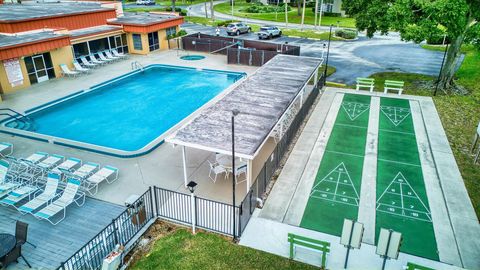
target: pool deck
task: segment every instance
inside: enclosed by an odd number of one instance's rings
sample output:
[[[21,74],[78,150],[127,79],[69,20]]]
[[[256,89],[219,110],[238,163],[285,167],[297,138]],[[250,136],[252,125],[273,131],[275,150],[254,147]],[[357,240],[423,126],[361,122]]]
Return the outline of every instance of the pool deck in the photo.
[[[99,192],[93,197],[121,205],[132,194],[142,194],[148,187],[153,185],[181,192],[189,192],[183,185],[183,178],[182,155],[181,147],[174,147],[170,144],[164,143],[147,155],[131,158],[119,158],[87,151],[75,148],[67,147],[0,133],[0,141],[10,142],[14,144],[14,157],[26,157],[38,150],[52,154],[56,153],[68,157],[76,157],[86,161],[96,162],[102,165],[111,165],[120,169],[119,179],[111,184],[102,183]],[[153,53],[147,56],[131,55],[129,59],[109,64],[94,70],[91,74],[75,78],[61,78],[34,85],[30,88],[7,95],[4,101],[0,103],[0,107],[12,108],[21,112],[87,88],[131,71],[131,62],[137,61],[144,66],[152,64],[163,64],[205,68],[240,72],[253,73],[258,67],[234,65],[227,65],[225,56],[196,53],[207,56],[204,60],[192,61],[182,60],[178,57],[187,53],[181,52],[177,57],[177,51],[170,51]],[[231,202],[231,181],[220,179],[214,184],[208,177],[209,168],[207,158],[214,159],[213,153],[187,148],[187,159],[189,178],[195,181],[199,184],[195,192],[199,196],[228,203]],[[246,195],[246,182],[237,185],[237,202]],[[271,145],[267,143],[266,150],[271,149]]]
[[[22,253],[31,265],[33,269],[54,269],[71,256],[123,211],[124,207],[114,204],[94,199],[88,198],[85,203],[81,208],[74,204],[67,208],[67,215],[65,220],[54,226],[46,221],[41,221],[30,215],[23,215],[13,208],[0,206],[0,232],[14,234],[16,220],[20,220],[29,224],[28,235],[28,240],[37,247],[27,244],[22,247]],[[23,269],[27,269],[25,262],[20,258],[18,264],[13,263],[7,268],[8,270]]]

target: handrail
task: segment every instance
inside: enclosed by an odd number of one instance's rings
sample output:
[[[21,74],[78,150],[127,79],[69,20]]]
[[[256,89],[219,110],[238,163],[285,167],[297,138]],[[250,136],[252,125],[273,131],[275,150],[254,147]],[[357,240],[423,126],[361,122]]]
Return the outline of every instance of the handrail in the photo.
[[[10,108],[0,108],[0,115],[7,116],[11,118],[14,118],[16,122],[17,121],[21,122],[25,124],[30,124],[31,129],[35,129],[35,122],[29,117],[28,116],[21,113]],[[1,111],[8,111],[5,113],[1,113]],[[1,121],[2,122],[8,120],[8,118]]]
[[[27,118],[25,119],[31,120],[28,116],[21,113],[10,108],[0,108],[0,111],[3,111],[1,110],[6,111],[4,110],[12,112],[18,115],[22,116],[22,118]]]
[[[131,66],[132,70],[141,69],[142,71],[144,70],[144,66],[137,61],[133,61],[131,64]]]

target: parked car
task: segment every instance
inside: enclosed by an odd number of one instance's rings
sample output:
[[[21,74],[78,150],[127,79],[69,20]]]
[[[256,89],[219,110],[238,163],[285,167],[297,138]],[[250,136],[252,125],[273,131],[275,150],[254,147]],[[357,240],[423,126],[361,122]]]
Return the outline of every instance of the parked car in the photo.
[[[136,4],[139,5],[155,5],[155,1],[153,0],[136,0]]]
[[[228,24],[226,30],[228,35],[239,35],[245,33],[247,33],[251,31],[251,27],[241,22],[236,22],[238,23],[232,23]]]
[[[261,39],[270,39],[274,37],[280,37],[282,34],[281,30],[278,27],[274,26],[262,26],[257,34],[260,40]]]

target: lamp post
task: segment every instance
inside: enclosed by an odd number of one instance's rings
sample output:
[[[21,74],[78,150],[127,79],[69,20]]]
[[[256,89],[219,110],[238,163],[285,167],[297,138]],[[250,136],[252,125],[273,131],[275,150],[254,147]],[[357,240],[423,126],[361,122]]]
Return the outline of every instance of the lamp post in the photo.
[[[236,185],[235,164],[235,145],[234,126],[234,122],[235,116],[236,116],[240,113],[238,109],[233,109],[232,111],[231,122],[232,142],[232,179],[233,177],[232,184],[232,190],[233,208],[233,212],[232,210],[233,216],[233,239],[235,242],[236,238],[236,214],[235,210],[236,204],[235,197]]]
[[[197,185],[197,183],[193,181],[191,181],[187,184],[187,188],[189,189],[191,197],[191,211],[192,229],[192,233],[195,234],[196,217],[195,212],[195,197],[194,192]]]
[[[333,25],[331,23],[329,31],[329,35],[327,51],[327,55],[325,68],[324,73],[324,81],[326,81],[327,73],[328,64],[329,58],[329,53],[331,38],[332,33],[332,29]]]

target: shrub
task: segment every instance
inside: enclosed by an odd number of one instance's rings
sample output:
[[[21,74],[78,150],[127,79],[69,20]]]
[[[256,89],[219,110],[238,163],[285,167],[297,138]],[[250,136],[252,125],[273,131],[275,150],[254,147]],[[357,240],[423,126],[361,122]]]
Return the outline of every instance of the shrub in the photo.
[[[233,20],[224,20],[226,21],[221,21],[217,22],[217,26],[225,26],[233,22],[236,22]]]
[[[343,29],[339,29],[335,31],[335,36],[340,37],[346,39],[355,39],[357,37],[358,33],[356,30]]]
[[[246,7],[248,8],[241,9],[242,12],[251,13],[269,13],[280,12],[284,12],[285,9],[284,4],[278,5],[278,7],[275,5],[267,5],[269,6],[264,5],[261,3],[256,3]],[[287,11],[289,11],[291,10],[291,6],[287,6]]]
[[[166,6],[165,11],[170,11],[168,12],[172,11],[172,7],[167,7]]]
[[[183,10],[181,8],[177,7],[175,8],[175,12],[180,12]]]
[[[186,30],[182,29],[179,31],[178,30],[177,37],[187,35],[187,34]]]
[[[186,16],[187,14],[187,10],[182,10],[179,12],[180,16]]]
[[[341,17],[341,13],[328,12],[324,12],[323,15],[323,16],[330,17]]]
[[[246,0],[246,3],[251,3],[252,0]]]
[[[444,33],[434,33],[436,34],[432,34],[429,38],[428,36],[427,41],[426,39],[427,44],[438,45],[444,44],[443,43],[445,35]],[[450,43],[450,38],[447,36],[445,39],[445,43]]]

